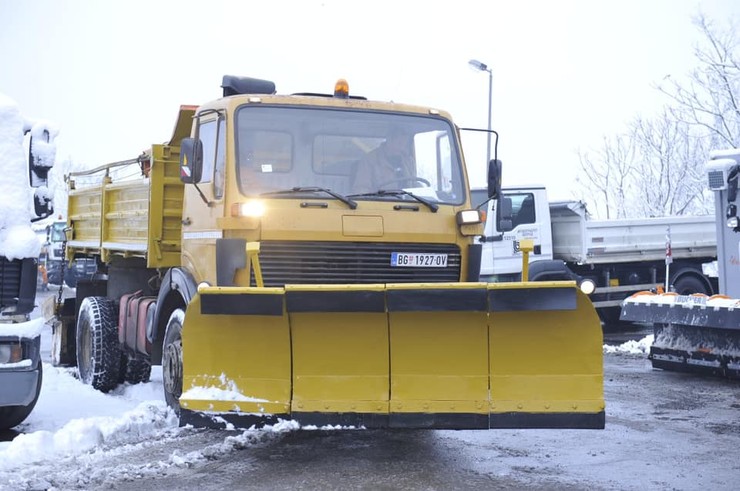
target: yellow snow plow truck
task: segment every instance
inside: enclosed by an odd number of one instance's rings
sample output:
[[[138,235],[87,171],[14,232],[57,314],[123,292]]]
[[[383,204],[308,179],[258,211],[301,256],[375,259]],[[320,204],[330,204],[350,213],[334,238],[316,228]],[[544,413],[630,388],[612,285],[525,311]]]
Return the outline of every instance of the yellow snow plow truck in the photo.
[[[54,333],[54,356],[59,363],[77,363],[81,379],[104,392],[123,382],[147,381],[152,364],[162,364],[166,400],[180,415],[181,424],[248,427],[288,419],[311,425],[339,424],[362,427],[465,428],[604,428],[602,341],[601,326],[592,304],[573,282],[521,282],[501,284],[478,282],[480,248],[472,239],[482,233],[483,216],[471,206],[458,129],[445,111],[388,102],[375,102],[350,94],[346,82],[340,79],[333,93],[278,95],[271,81],[225,76],[223,97],[198,107],[182,106],[172,139],[133,159],[70,177],[66,259],[96,257],[100,270],[93,279],[79,282],[75,298],[64,301]],[[497,198],[500,187],[500,161],[489,162],[489,196]],[[124,165],[138,165],[140,178],[117,179]],[[83,187],[81,183],[102,172],[103,179]]]

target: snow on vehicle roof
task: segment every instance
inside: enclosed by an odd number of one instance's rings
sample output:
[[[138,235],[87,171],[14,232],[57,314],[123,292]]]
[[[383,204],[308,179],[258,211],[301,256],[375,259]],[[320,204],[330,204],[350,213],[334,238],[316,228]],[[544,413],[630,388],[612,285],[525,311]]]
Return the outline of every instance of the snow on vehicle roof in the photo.
[[[56,150],[54,140],[58,132],[55,126],[47,122],[23,119],[17,104],[10,98],[0,92],[0,162],[2,166],[2,178],[0,182],[0,256],[4,256],[11,260],[17,259],[38,257],[41,249],[41,245],[30,225],[32,214],[32,194],[29,182],[29,172],[24,147],[24,134],[27,129],[37,137],[34,141],[34,151],[46,167],[52,166]],[[49,141],[45,142],[44,131],[49,135]],[[41,189],[41,194],[48,194],[47,190]]]

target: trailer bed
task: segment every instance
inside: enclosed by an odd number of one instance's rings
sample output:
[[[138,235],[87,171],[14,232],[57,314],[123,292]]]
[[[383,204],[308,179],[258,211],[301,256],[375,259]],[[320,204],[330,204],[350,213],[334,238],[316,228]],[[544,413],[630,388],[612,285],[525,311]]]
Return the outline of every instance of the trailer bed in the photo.
[[[585,204],[579,201],[550,202],[553,237],[553,256],[564,261],[582,264],[597,264],[642,261],[659,261],[665,259],[667,235],[670,228],[672,255],[674,259],[691,258],[716,258],[716,224],[713,216],[688,216],[630,219],[588,220]]]

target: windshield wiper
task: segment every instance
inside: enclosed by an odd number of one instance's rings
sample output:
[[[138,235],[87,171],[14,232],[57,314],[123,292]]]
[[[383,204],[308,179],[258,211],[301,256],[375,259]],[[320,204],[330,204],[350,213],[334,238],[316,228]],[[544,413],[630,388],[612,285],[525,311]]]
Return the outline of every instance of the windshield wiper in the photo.
[[[348,195],[348,198],[352,198],[376,196],[408,196],[423,204],[429,208],[432,212],[436,213],[439,207],[438,205],[424,198],[405,190],[389,190],[381,189],[375,192]]]
[[[307,192],[323,192],[346,204],[349,208],[353,210],[357,208],[357,202],[340,194],[334,192],[329,189],[320,187],[293,187],[293,188],[282,190],[265,192],[260,194],[260,196],[291,194]]]

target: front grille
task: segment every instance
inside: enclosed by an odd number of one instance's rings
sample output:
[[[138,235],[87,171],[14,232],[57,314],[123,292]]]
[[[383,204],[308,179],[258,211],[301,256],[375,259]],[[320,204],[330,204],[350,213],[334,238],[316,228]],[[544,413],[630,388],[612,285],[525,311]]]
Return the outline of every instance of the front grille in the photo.
[[[21,281],[22,261],[18,260],[9,261],[6,257],[0,257],[0,307],[16,306],[18,302]]]
[[[708,171],[708,186],[710,190],[718,190],[725,189],[726,185],[723,171],[718,171]]]
[[[452,244],[414,244],[351,242],[306,242],[264,241],[260,244],[259,258],[265,286],[282,286],[286,284],[358,284],[381,283],[443,282],[455,282],[460,280],[461,257],[459,246]],[[391,267],[391,252],[448,254],[447,266],[443,268],[427,267]],[[253,273],[250,284],[255,285]]]

